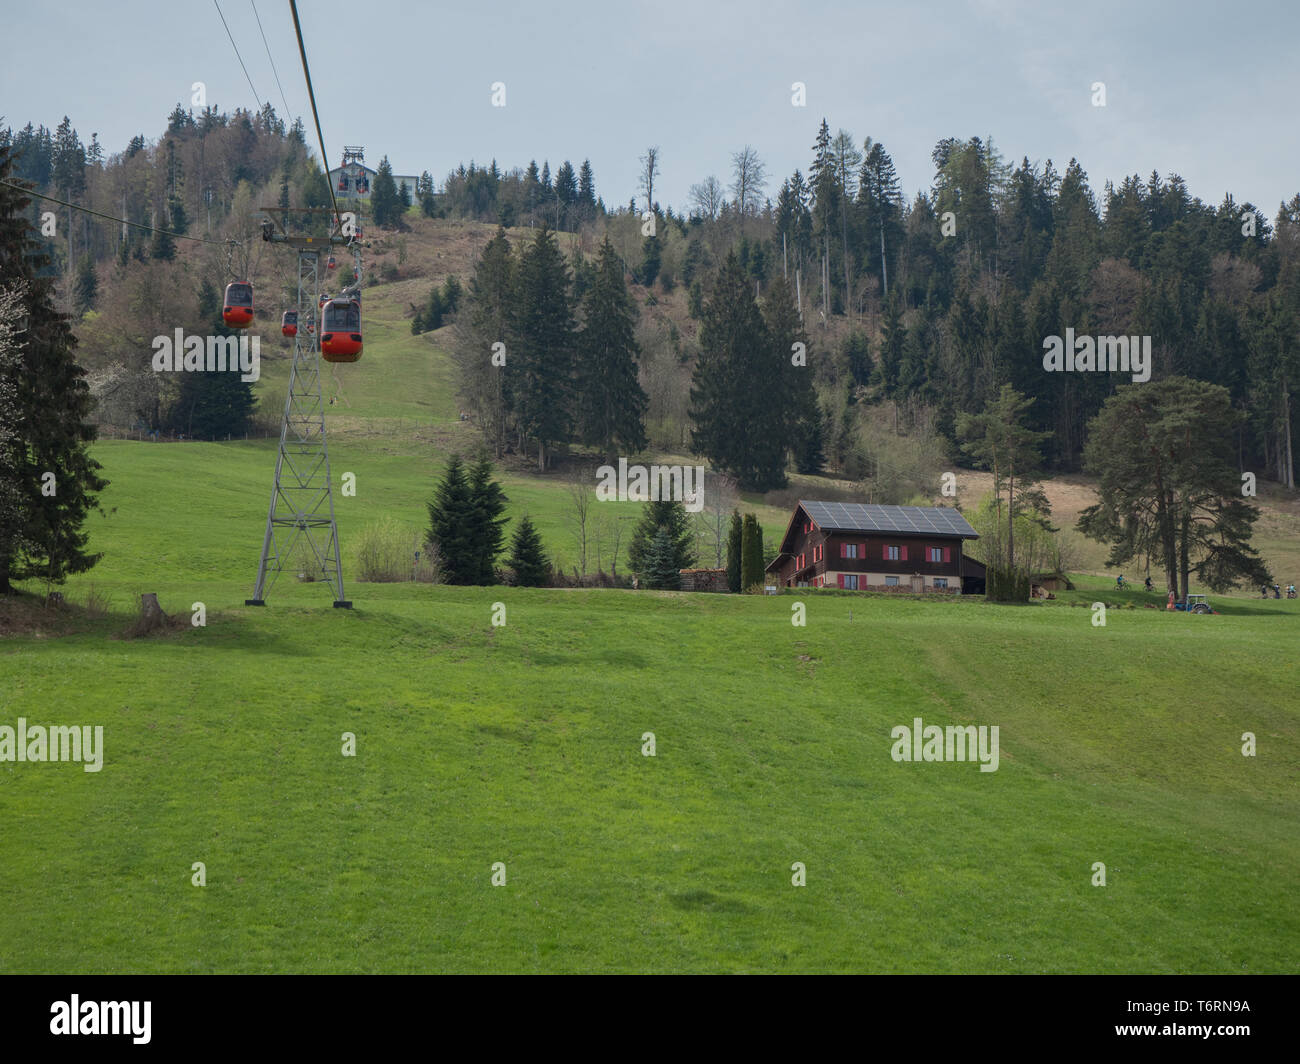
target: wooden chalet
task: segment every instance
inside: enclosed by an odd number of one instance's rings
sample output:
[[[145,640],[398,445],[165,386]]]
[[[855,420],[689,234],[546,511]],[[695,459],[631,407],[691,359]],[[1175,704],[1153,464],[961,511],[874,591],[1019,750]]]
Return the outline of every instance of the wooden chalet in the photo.
[[[782,587],[833,587],[851,590],[957,594],[984,592],[985,568],[963,554],[963,542],[980,538],[961,513],[949,507],[918,507],[809,501],[801,500],[793,514],[776,557],[766,568],[769,582]]]

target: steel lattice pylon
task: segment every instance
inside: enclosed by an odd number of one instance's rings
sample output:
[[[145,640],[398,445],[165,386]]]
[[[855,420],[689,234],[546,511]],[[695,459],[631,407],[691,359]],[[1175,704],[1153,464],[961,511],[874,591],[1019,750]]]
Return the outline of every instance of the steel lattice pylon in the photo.
[[[315,579],[327,581],[334,591],[336,608],[350,608],[352,603],[345,599],[334,509],[320,376],[318,306],[320,251],[298,248],[298,322],[272,490],[254,595],[245,605],[265,605],[268,573],[273,579],[287,569],[302,570],[293,560],[293,551],[300,541],[306,541],[309,571]],[[307,323],[313,327],[304,335]]]

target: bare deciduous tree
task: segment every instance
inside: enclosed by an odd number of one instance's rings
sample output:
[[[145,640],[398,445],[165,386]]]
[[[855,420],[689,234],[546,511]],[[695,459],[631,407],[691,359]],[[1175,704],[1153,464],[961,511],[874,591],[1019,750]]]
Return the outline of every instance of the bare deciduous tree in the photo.
[[[766,184],[766,168],[756,150],[748,145],[732,155],[733,167],[733,180],[731,188],[734,196],[737,208],[742,217],[757,210],[757,205]]]
[[[715,220],[721,208],[724,189],[716,176],[710,175],[701,182],[690,187],[690,196],[691,202],[700,216],[708,220]]]
[[[594,532],[592,507],[595,501],[593,485],[586,470],[578,469],[568,475],[566,487],[569,503],[567,520],[577,553],[578,567],[582,577],[586,575],[590,541]]]
[[[660,148],[656,145],[647,148],[645,154],[640,157],[641,168],[639,176],[639,187],[646,193],[646,211],[653,210],[653,190],[655,179],[660,172],[659,162],[660,154]]]
[[[731,514],[739,502],[736,480],[727,474],[710,470],[704,476],[704,506],[695,517],[696,535],[701,548],[700,555],[705,558],[711,553],[715,558],[715,568],[724,568]]]

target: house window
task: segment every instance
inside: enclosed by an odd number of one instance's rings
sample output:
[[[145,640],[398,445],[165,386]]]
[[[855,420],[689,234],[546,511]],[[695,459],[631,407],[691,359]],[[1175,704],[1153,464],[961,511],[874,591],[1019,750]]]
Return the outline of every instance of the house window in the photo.
[[[885,585],[888,587],[895,587],[899,585],[899,578],[896,576],[886,576],[885,581]]]
[[[933,582],[934,589],[948,589],[948,580],[945,578],[935,578]]]
[[[855,559],[859,557],[858,549],[858,544],[855,543],[845,544],[845,551],[844,558]]]
[[[928,561],[932,563],[942,563],[943,559],[943,552],[942,548],[936,547],[927,547]]]
[[[846,574],[844,577],[844,585],[845,589],[855,590],[859,590],[859,578],[857,574]]]
[[[884,555],[886,560],[896,561],[901,559],[901,550],[899,546],[886,546],[884,549]]]

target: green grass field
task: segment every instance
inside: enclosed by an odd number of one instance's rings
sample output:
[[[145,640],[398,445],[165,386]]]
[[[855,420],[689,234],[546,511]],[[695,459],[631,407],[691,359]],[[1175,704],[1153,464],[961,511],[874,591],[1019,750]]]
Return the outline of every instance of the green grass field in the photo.
[[[71,606],[0,640],[0,723],[103,725],[104,767],[0,762],[0,972],[685,971],[804,972],[1287,972],[1300,966],[1300,814],[1296,653],[1298,602],[1214,598],[1221,615],[1198,618],[1140,606],[1164,601],[1088,575],[1055,602],[1020,607],[817,592],[761,597],[475,588],[347,582],[353,611],[331,610],[328,589],[280,578],[265,609],[249,608],[275,445],[117,442],[95,445],[111,484],[88,527],[104,561],[65,588]],[[385,516],[422,528],[425,501],[451,447],[472,444],[445,395],[445,356],[380,306],[378,340],[345,383],[353,409],[337,415],[331,466],[357,474],[357,497],[335,497],[346,564],[358,529]],[[891,728],[923,722],[998,726],[1001,764],[893,762]],[[513,473],[503,478],[512,514],[528,509],[554,550],[565,545],[563,482]],[[147,591],[183,623],[147,639],[120,639]],[[401,365],[429,357],[429,379],[412,377],[397,404]],[[1092,625],[1091,601],[1133,603]],[[207,627],[184,624],[194,602],[206,604]],[[785,527],[776,512],[763,514],[768,537]],[[1242,756],[1242,733],[1256,735],[1257,757]],[[793,603],[806,604],[807,626],[791,625]],[[792,886],[792,863],[806,865],[807,886]],[[343,733],[356,735],[356,757],[342,757]],[[191,885],[193,863],[206,865],[206,887]],[[657,756],[642,756],[643,733],[654,732]],[[1092,886],[1094,862],[1106,864],[1106,886]],[[506,884],[492,886],[493,863],[505,863]]]

